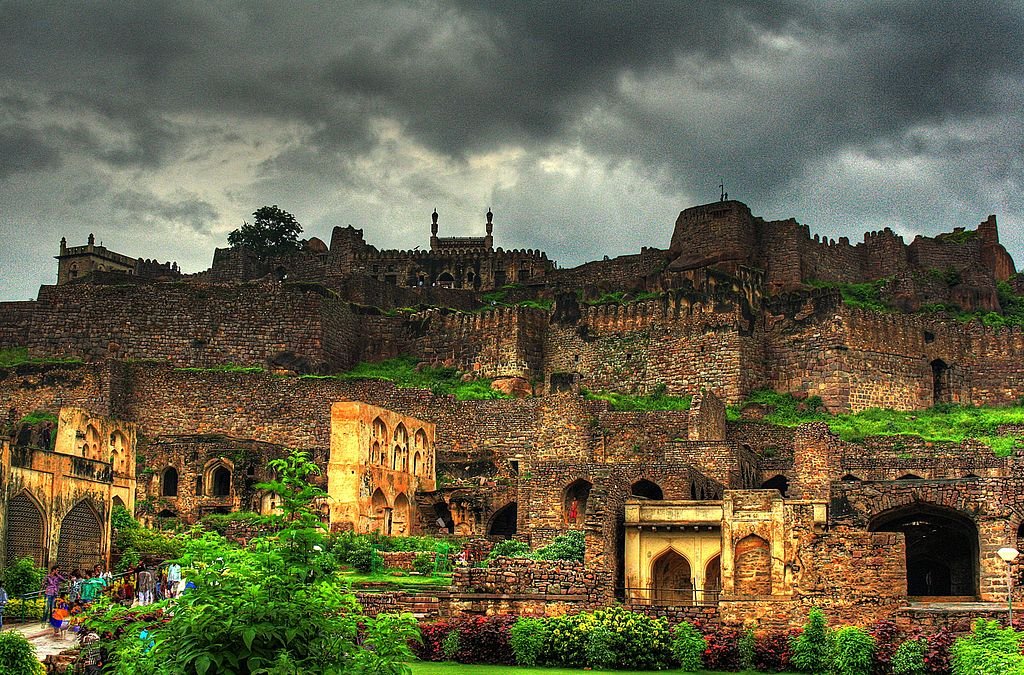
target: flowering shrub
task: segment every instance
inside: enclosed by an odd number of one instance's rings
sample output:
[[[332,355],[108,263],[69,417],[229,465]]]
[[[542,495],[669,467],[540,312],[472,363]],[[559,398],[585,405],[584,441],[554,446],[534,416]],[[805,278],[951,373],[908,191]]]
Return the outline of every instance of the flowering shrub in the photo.
[[[614,667],[625,669],[666,669],[673,661],[670,645],[670,635],[667,623],[664,619],[652,619],[640,614],[631,612],[618,605],[607,609],[547,619],[550,632],[547,648],[546,661],[551,665],[570,667],[585,667],[590,665],[587,659],[587,646],[591,632],[600,627],[607,630],[610,636],[606,647],[615,654]]]
[[[762,632],[755,634],[754,649],[754,669],[765,672],[777,672],[789,670],[792,655],[791,648],[791,640],[795,638],[796,631],[790,632]]]
[[[878,621],[869,628],[869,632],[875,640],[876,646],[875,659],[876,670],[882,672],[888,672],[894,653],[904,640],[906,636],[893,620],[884,619]]]
[[[704,628],[704,635],[707,642],[707,647],[704,657],[704,667],[710,670],[717,670],[734,671],[740,669],[739,641],[741,634],[737,629],[717,626],[709,626]]]
[[[510,640],[510,631],[517,618],[513,616],[502,615],[486,617],[480,616],[454,618],[421,625],[422,644],[414,647],[421,660],[436,661],[452,660],[469,664],[503,664],[510,665],[514,663],[513,649]]]

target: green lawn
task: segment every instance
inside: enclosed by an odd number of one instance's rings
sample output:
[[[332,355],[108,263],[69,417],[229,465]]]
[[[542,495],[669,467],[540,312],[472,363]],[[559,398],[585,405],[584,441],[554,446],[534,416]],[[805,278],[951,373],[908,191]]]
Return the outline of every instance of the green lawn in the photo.
[[[390,588],[396,589],[435,588],[443,588],[451,585],[452,576],[422,576],[416,575],[394,576],[387,574],[364,574],[353,572],[342,572],[342,578],[351,582],[354,590],[358,590],[366,588],[379,589],[381,584],[385,584]]]
[[[452,663],[416,662],[411,664],[414,675],[469,675],[495,673],[493,674],[512,672],[519,674],[550,675],[573,675],[584,671],[575,669],[555,668],[529,668],[516,666],[494,665],[468,665]],[[626,675],[663,675],[668,672],[682,672],[680,671],[603,671],[611,673],[620,673]],[[714,675],[723,671],[701,671],[701,675]],[[751,674],[757,671],[743,671]]]

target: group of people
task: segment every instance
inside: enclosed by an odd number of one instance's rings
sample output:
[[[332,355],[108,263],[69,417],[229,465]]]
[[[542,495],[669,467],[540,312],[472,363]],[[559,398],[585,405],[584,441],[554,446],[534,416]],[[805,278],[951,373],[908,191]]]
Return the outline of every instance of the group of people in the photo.
[[[43,619],[49,621],[56,637],[63,636],[66,630],[75,625],[75,619],[87,605],[104,593],[108,593],[115,601],[128,606],[147,605],[159,600],[176,597],[184,586],[179,565],[173,564],[160,568],[140,564],[129,567],[123,575],[116,577],[97,563],[90,576],[76,569],[68,576],[63,575],[59,565],[54,565],[43,581],[42,593],[45,598],[45,613]],[[6,595],[0,585],[0,600],[6,601]],[[2,609],[0,609],[0,626],[2,626]]]

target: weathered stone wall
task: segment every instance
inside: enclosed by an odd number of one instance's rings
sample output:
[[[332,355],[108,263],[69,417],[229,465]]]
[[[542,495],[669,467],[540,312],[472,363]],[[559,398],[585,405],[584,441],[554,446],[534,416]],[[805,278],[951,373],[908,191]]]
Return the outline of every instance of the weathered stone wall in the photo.
[[[499,557],[492,560],[487,568],[455,568],[452,583],[452,593],[473,593],[507,595],[575,596],[571,599],[589,607],[598,607],[611,601],[610,574],[604,570],[587,569],[581,562],[565,561],[544,561],[520,558]]]
[[[13,302],[0,302],[0,349],[24,346],[28,344],[31,334],[31,326],[35,311],[38,305],[37,301],[17,301]]]

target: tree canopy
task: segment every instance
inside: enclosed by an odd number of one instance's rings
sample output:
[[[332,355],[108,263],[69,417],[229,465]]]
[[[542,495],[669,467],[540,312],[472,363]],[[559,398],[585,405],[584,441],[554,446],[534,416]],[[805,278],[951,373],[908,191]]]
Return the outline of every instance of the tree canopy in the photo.
[[[302,228],[293,215],[275,205],[261,207],[253,213],[254,223],[243,222],[241,227],[228,234],[228,242],[233,247],[247,247],[263,258],[290,253],[299,249],[298,235],[302,232]]]

